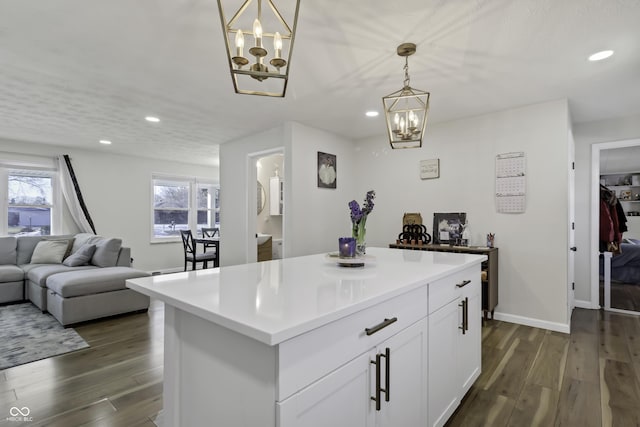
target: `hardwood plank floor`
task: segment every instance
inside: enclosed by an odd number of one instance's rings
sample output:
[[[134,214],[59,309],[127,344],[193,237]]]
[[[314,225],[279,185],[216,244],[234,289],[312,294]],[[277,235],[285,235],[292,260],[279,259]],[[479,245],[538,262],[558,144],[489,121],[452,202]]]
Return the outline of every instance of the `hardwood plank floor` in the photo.
[[[571,334],[567,335],[524,326],[507,324],[495,321],[486,321],[483,331],[483,372],[446,426],[578,426],[582,427],[611,426],[640,426],[640,319],[636,316],[592,310],[575,309],[573,314]]]
[[[448,423],[447,427],[460,426],[640,426],[640,318],[628,315],[589,310],[576,309],[573,313],[571,334],[567,335],[530,327],[489,320],[483,328],[483,372]],[[129,315],[79,325],[76,330],[90,344],[90,348],[21,366],[0,371],[0,426],[16,426],[16,422],[8,419],[10,406],[29,407],[33,421],[23,425],[55,427],[154,427],[153,421],[162,407],[163,343],[163,305],[154,301],[148,313]]]

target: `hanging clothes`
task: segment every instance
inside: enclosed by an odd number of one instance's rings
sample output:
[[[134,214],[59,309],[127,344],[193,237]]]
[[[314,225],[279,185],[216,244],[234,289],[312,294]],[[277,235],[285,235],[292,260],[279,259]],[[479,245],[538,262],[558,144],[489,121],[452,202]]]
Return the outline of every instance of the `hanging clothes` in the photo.
[[[626,223],[626,216],[620,203],[614,192],[600,184],[600,231],[599,236],[601,252],[607,251],[616,254],[621,253],[621,249],[620,244],[622,240],[622,233],[628,230]]]

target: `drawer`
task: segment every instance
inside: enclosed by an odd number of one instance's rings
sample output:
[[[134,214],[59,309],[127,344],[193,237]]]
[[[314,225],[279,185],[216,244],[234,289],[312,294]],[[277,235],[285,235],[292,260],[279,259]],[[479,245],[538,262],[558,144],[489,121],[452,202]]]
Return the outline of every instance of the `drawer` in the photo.
[[[365,309],[279,344],[278,349],[278,382],[277,400],[281,401],[301,389],[365,352],[419,320],[427,316],[428,289],[426,285],[379,304]],[[372,335],[366,335],[365,328],[371,328],[394,316],[397,320]]]
[[[428,285],[428,313],[431,314],[448,303],[457,298],[461,295],[462,289],[458,286],[469,280],[473,282],[479,282],[480,278],[480,270],[479,266],[474,266],[449,276],[433,282]],[[466,286],[471,286],[471,282],[470,284]]]

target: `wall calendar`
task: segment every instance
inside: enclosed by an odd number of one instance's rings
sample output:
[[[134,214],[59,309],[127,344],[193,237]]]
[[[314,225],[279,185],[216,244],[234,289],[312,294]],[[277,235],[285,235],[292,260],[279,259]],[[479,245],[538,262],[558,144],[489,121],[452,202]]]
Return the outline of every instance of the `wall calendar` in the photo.
[[[496,187],[495,191],[496,201],[496,211],[500,213],[521,213],[525,212],[526,197],[525,162],[525,152],[512,152],[496,155]]]

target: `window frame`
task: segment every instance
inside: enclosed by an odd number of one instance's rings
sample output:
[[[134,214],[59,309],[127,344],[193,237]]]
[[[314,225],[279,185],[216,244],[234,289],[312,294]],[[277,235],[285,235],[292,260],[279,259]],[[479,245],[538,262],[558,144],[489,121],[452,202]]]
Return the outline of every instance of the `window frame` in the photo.
[[[41,205],[41,206],[50,208],[51,215],[50,220],[50,228],[49,235],[61,234],[62,224],[62,198],[58,172],[57,168],[42,166],[28,165],[20,163],[4,162],[0,162],[0,221],[0,236],[10,236],[8,225],[8,213],[10,207],[32,207],[32,205],[11,205],[9,202],[9,176],[13,175],[22,174],[28,175],[31,173],[38,175],[45,176],[51,179],[51,205]]]
[[[219,213],[219,206],[216,206],[216,201],[215,192],[219,190],[219,185],[213,180],[189,176],[171,175],[159,173],[153,173],[151,177],[150,186],[150,243],[154,244],[159,243],[170,243],[181,242],[180,236],[157,237],[155,233],[155,213],[157,209],[155,206],[155,188],[157,184],[163,182],[181,184],[188,186],[188,199],[187,216],[188,220],[187,229],[191,230],[195,236],[198,232],[198,191],[202,186],[209,187],[214,191],[212,199],[212,207],[206,209],[212,213],[209,217],[211,221],[210,226],[215,226],[220,224],[215,222],[216,213]],[[171,208],[171,210],[186,210],[179,208]]]

